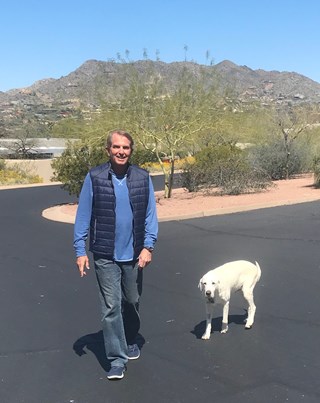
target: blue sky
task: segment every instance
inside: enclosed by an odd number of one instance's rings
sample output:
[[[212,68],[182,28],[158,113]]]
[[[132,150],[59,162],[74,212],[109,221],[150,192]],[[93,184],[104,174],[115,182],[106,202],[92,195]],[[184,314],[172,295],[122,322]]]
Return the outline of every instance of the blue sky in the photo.
[[[206,54],[216,64],[226,59],[240,65],[246,65],[253,69],[288,71],[295,71],[320,83],[320,0],[230,0],[226,1],[210,0],[122,0],[118,1],[102,0],[10,0],[2,3],[0,14],[0,92],[15,88],[26,87],[43,78],[59,78],[68,74],[90,59],[103,60],[117,59],[118,53],[123,57],[128,53],[131,60],[143,59],[144,49],[150,59],[156,59],[157,55],[164,62],[191,60],[205,65],[208,61]]]

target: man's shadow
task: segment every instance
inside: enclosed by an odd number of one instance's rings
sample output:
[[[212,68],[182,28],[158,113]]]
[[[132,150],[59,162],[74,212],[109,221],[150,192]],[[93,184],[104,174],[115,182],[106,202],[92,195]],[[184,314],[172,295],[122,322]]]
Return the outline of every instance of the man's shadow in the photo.
[[[237,324],[238,325],[243,325],[245,324],[245,320],[247,317],[247,310],[245,310],[245,313],[241,315],[229,315],[228,320],[228,324],[233,323]],[[201,338],[205,331],[206,327],[206,321],[204,320],[197,324],[191,332],[191,333],[195,335],[197,339],[201,339]],[[212,321],[212,332],[220,332],[222,328],[222,316],[211,319],[213,320]]]
[[[81,337],[73,343],[73,348],[74,352],[80,357],[88,353],[86,350],[88,350],[94,354],[101,367],[107,372],[110,368],[110,364],[106,357],[106,354],[104,344],[103,334],[102,330],[95,333],[88,334]],[[141,334],[138,334],[136,341],[140,349],[141,349],[145,342],[145,340]]]

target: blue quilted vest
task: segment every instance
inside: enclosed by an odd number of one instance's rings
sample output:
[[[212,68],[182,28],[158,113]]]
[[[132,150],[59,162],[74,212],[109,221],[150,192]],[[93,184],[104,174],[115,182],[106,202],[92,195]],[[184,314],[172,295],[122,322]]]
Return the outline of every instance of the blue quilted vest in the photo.
[[[92,212],[90,226],[90,240],[89,247],[91,252],[105,257],[112,260],[114,255],[115,229],[115,205],[116,201],[113,188],[112,177],[110,170],[112,164],[108,163],[100,165],[90,170],[90,175],[93,188],[93,199]],[[133,165],[129,165],[126,182],[128,189],[130,202],[133,213],[133,222],[134,258],[138,257],[144,245],[145,229],[145,220],[149,197],[149,173],[143,169]]]

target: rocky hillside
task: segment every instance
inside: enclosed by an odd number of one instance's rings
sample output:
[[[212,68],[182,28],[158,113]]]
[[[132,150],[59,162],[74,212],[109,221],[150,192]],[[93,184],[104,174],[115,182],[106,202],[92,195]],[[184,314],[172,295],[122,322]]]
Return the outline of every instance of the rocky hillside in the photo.
[[[30,87],[11,90],[6,92],[0,92],[0,137],[14,137],[21,128],[29,127],[29,131],[32,131],[32,136],[43,135],[48,126],[48,122],[54,122],[62,118],[75,115],[80,112],[94,110],[98,108],[102,101],[113,99],[119,91],[124,91],[126,83],[120,80],[120,76],[123,65],[113,62],[108,62],[89,60],[69,74],[58,79],[44,79],[36,82]],[[320,84],[302,75],[292,72],[253,70],[246,66],[239,66],[229,61],[225,61],[213,66],[201,66],[195,63],[187,62],[177,62],[171,63],[144,61],[138,61],[133,63],[142,77],[151,64],[157,74],[164,78],[168,88],[173,88],[177,81],[182,68],[186,68],[193,74],[198,74],[201,68],[214,70],[221,89],[232,88],[232,94],[244,103],[254,100],[264,104],[276,103],[281,104],[320,103]]]

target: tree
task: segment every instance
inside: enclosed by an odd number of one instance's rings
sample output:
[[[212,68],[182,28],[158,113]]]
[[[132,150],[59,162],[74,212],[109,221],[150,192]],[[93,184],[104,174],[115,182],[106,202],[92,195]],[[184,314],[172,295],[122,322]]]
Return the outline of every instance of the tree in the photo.
[[[278,111],[277,115],[278,125],[283,139],[285,155],[285,173],[286,179],[289,179],[290,174],[289,171],[291,155],[291,150],[293,146],[293,143],[297,138],[308,126],[304,113],[300,110],[291,108],[289,111],[282,111],[282,114]]]
[[[178,158],[199,152],[203,147],[214,144],[215,136],[221,144],[221,138],[225,137],[224,142],[232,143],[235,136],[232,128],[226,136],[227,127],[231,126],[223,121],[226,111],[232,116],[231,100],[222,99],[222,95],[218,93],[217,78],[213,69],[189,62],[179,64],[169,80],[164,80],[162,74],[165,64],[148,60],[128,63],[122,59],[118,66],[122,74],[118,74],[114,79],[113,86],[116,96],[109,100],[105,101],[99,114],[93,115],[79,126],[75,125],[70,121],[66,121],[63,129],[67,128],[70,134],[77,132],[78,136],[73,136],[84,140],[91,148],[102,143],[110,130],[117,128],[124,128],[133,134],[140,155],[144,158],[152,153],[156,158],[160,165],[165,178],[165,197],[170,198],[172,194],[175,165]],[[67,153],[63,158],[67,158],[66,165],[56,166],[59,172],[68,171],[72,176],[72,169],[68,167],[74,162]],[[77,179],[78,183],[82,181],[82,177]],[[239,127],[236,123],[232,127]],[[74,163],[78,163],[75,158]],[[81,171],[81,176],[85,173]],[[146,151],[143,155],[142,150]]]
[[[28,138],[26,134],[21,134],[13,143],[9,148],[13,151],[15,155],[20,157],[22,159],[27,159],[33,154],[37,153],[38,152],[34,149],[37,145],[37,141],[34,139]]]
[[[187,61],[187,57],[188,47],[187,45],[184,45],[184,51],[185,55],[184,59],[185,63]]]
[[[201,67],[191,64],[192,68],[183,67],[178,75],[174,88],[168,88],[161,78],[161,74],[156,71],[152,62],[148,61],[142,77],[142,72],[137,70],[134,64],[127,65],[126,76],[128,83],[128,88],[124,97],[119,100],[120,109],[125,125],[143,147],[155,153],[160,164],[165,177],[165,197],[170,198],[172,193],[175,162],[179,154],[183,153],[187,154],[193,146],[196,134],[209,127],[213,112],[212,107],[216,100],[214,80],[210,82]]]
[[[293,176],[307,171],[311,168],[313,155],[311,148],[312,141],[316,136],[311,124],[309,126],[310,114],[313,113],[313,108],[303,107],[295,108],[287,106],[281,108],[270,110],[264,119],[263,115],[256,115],[266,122],[260,136],[251,142],[250,149],[251,159],[256,161],[257,165],[271,176],[272,180],[287,179]]]

